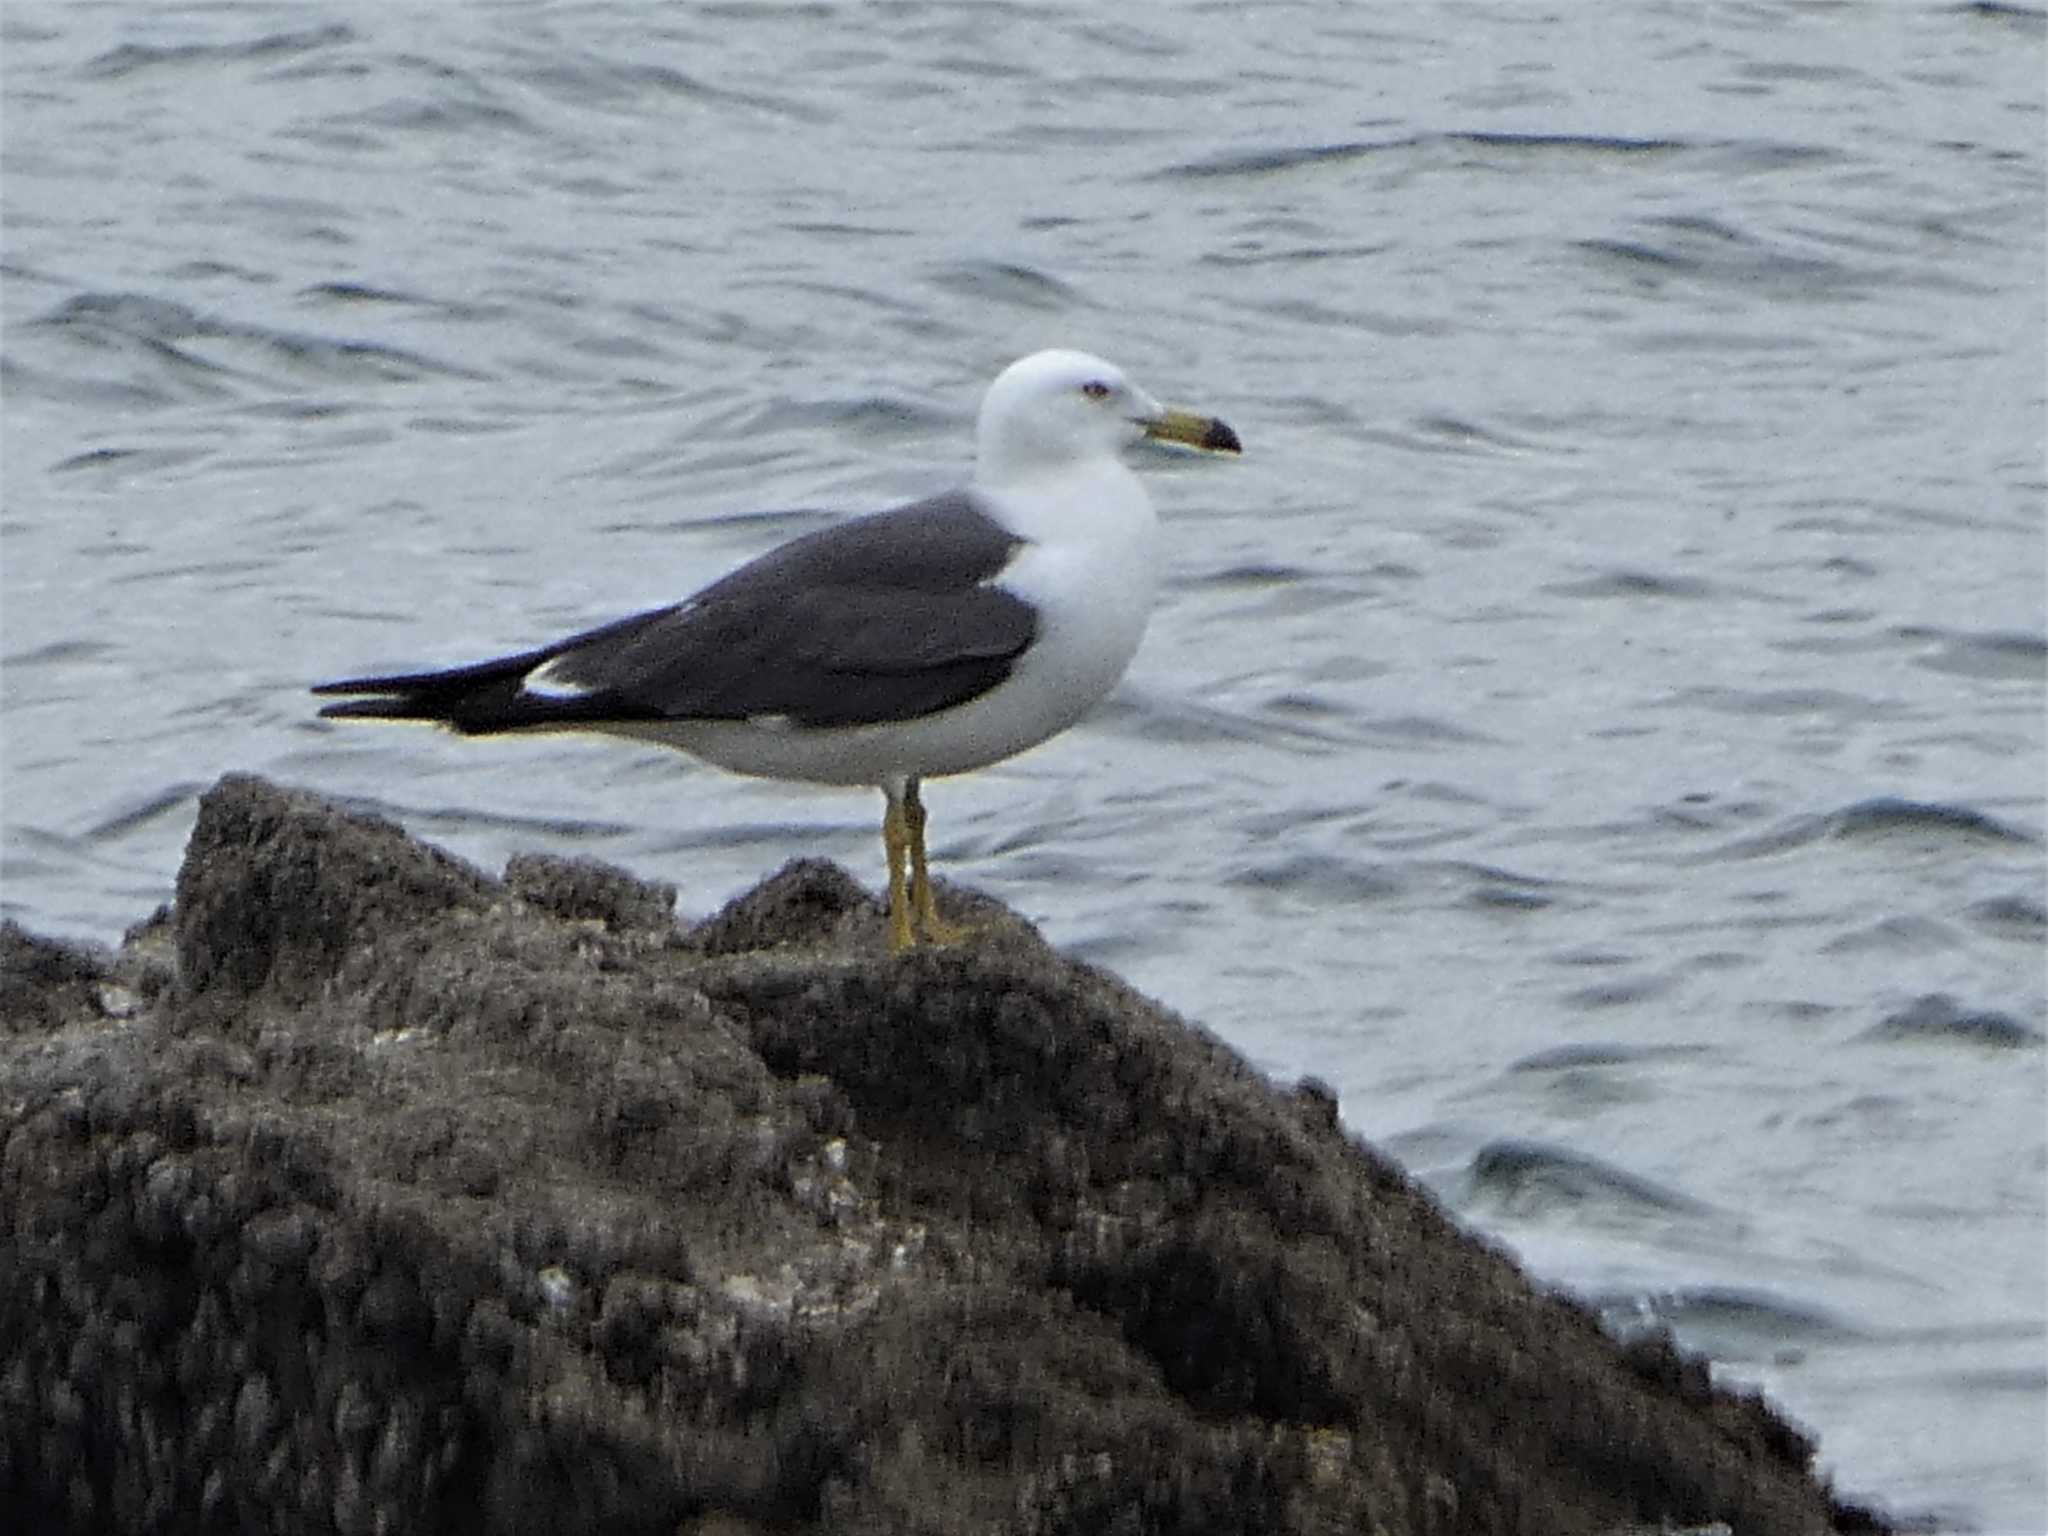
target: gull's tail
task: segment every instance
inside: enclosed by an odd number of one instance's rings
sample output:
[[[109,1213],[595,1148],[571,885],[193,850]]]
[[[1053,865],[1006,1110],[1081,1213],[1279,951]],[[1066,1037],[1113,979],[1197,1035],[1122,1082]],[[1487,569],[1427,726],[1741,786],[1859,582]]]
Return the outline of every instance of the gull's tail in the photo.
[[[322,684],[311,690],[321,696],[358,695],[321,708],[321,718],[402,720],[438,723],[468,734],[481,734],[562,722],[580,700],[536,698],[522,688],[527,676],[546,659],[547,652],[536,652],[440,671],[356,678]]]
[[[548,646],[452,669],[355,678],[317,685],[310,691],[320,696],[356,696],[321,708],[321,718],[416,721],[440,724],[464,734],[482,735],[524,730],[589,728],[654,717],[659,712],[623,698],[611,687],[558,676],[558,665],[602,658],[607,649],[640,634],[674,610],[659,610],[608,623]]]

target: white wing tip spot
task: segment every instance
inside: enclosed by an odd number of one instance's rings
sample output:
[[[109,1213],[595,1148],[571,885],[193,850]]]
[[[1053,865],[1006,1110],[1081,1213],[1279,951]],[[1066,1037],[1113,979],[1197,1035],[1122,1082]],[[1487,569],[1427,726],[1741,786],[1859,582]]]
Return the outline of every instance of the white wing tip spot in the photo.
[[[590,686],[561,675],[557,670],[563,658],[558,657],[545,662],[528,672],[521,680],[520,688],[523,693],[549,700],[571,700],[587,696],[592,690]]]

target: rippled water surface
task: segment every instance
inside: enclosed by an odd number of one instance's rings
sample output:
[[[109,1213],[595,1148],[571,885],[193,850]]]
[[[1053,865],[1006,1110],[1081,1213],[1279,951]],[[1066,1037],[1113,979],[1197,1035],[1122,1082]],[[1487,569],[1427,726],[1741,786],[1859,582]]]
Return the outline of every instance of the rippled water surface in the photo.
[[[2044,1083],[2044,15],[2029,5],[1241,6],[46,5],[1,10],[5,912],[43,931],[111,938],[167,897],[200,789],[244,768],[377,807],[487,867],[524,848],[588,853],[679,884],[685,914],[704,913],[800,851],[879,877],[878,796],[753,783],[618,742],[478,742],[314,723],[309,682],[384,666],[462,662],[672,598],[818,518],[774,509],[877,507],[963,477],[979,388],[1012,356],[1055,342],[1104,352],[1157,393],[1228,417],[1248,445],[1242,462],[1148,457],[1172,552],[1166,594],[1127,685],[1086,726],[1016,762],[930,790],[938,859],[1290,1078],[1309,1072],[1465,1217],[1630,1327],[1662,1320],[1797,1416],[1845,1491],[1957,1530],[2048,1528]]]

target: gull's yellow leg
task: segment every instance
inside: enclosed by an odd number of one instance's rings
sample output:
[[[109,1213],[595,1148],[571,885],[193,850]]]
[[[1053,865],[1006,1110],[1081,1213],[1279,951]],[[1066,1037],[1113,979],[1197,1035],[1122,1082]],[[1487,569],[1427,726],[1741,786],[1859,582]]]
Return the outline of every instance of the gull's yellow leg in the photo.
[[[972,926],[949,923],[939,915],[930,882],[926,846],[926,812],[921,800],[919,779],[912,778],[907,781],[903,802],[903,817],[909,836],[910,890],[918,932],[926,942],[941,945],[960,943],[975,932]]]
[[[911,841],[904,799],[892,788],[884,787],[887,803],[883,824],[883,837],[889,872],[888,912],[891,950],[900,952],[911,947],[916,943],[912,922],[912,903],[906,876],[906,851]],[[922,856],[921,837],[918,843],[920,861]]]

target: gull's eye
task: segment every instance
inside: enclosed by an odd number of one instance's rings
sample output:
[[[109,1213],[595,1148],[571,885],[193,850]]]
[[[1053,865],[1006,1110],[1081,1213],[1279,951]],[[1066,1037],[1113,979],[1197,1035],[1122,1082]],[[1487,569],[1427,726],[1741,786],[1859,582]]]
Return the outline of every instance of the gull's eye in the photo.
[[[1087,397],[1093,400],[1099,400],[1107,398],[1112,392],[1112,387],[1106,382],[1099,380],[1091,380],[1081,385],[1081,392]]]

